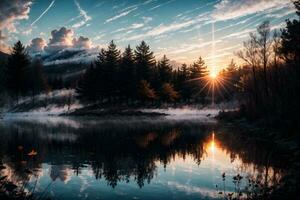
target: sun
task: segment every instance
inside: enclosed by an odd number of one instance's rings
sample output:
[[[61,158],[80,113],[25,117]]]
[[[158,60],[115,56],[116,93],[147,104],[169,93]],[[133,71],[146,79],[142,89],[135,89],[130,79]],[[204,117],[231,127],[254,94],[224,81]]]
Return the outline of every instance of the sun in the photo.
[[[212,71],[209,73],[210,78],[212,79],[216,79],[218,75],[217,74],[216,72]]]

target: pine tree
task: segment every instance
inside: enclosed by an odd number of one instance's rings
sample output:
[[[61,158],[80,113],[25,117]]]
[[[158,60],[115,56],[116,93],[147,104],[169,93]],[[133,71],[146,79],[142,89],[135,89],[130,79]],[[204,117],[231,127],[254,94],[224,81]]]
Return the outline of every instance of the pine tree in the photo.
[[[282,42],[280,50],[281,55],[283,56],[286,62],[287,68],[287,73],[281,76],[282,79],[286,79],[283,87],[284,89],[284,94],[282,99],[284,108],[282,110],[286,111],[286,116],[290,115],[296,117],[294,118],[299,118],[299,114],[298,112],[300,109],[300,93],[299,95],[300,87],[300,44],[300,0],[296,0],[298,1],[293,1],[297,12],[298,18],[291,21],[287,20],[286,28],[282,30],[282,34],[281,36]]]
[[[206,95],[205,87],[206,83],[205,77],[207,77],[209,72],[202,57],[198,57],[200,58],[195,62],[192,65],[190,69],[191,71],[191,77],[190,75],[191,82],[191,86],[193,91],[194,97],[197,101],[199,98],[200,97],[202,101],[203,102]]]
[[[16,98],[16,99],[18,103],[20,95],[25,95],[28,89],[26,86],[26,73],[28,73],[28,69],[30,64],[30,61],[27,53],[23,44],[19,41],[18,42],[14,44],[11,55],[9,57],[6,69],[6,85],[11,94]]]
[[[97,80],[97,73],[95,68],[92,63],[90,67],[90,68],[86,70],[86,72],[82,75],[77,84],[76,90],[77,96],[77,97],[80,101],[89,103],[90,102],[97,102],[99,97],[99,93],[97,91],[99,86],[97,84],[96,86]]]
[[[161,97],[163,101],[169,102],[173,102],[179,98],[179,95],[177,91],[175,90],[173,85],[169,83],[164,83],[162,86],[161,93]]]
[[[107,87],[107,93],[108,97],[113,98],[119,95],[120,95],[120,86],[119,77],[120,53],[113,41],[111,41],[106,51],[105,52],[104,73],[105,86]]]
[[[106,50],[102,48],[99,53],[95,62],[95,68],[92,72],[95,74],[91,76],[93,77],[93,81],[90,83],[95,85],[94,89],[94,96],[96,96],[92,98],[98,97],[100,101],[103,100],[108,97],[109,93],[109,90],[106,84],[107,84],[106,67]],[[91,68],[93,68],[92,65]]]
[[[224,93],[224,97],[227,98],[229,98],[233,96],[237,91],[240,79],[239,69],[233,59],[232,59],[227,68],[223,70],[220,74],[220,75],[224,81],[223,82],[224,86],[226,90],[226,93]]]
[[[155,90],[151,87],[151,85],[148,81],[144,80],[141,80],[139,86],[138,92],[140,99],[144,102],[148,101],[152,101],[158,98],[157,97]]]
[[[158,62],[158,76],[160,77],[158,77],[161,83],[170,83],[172,78],[172,67],[169,63],[169,59],[164,55],[161,61]]]
[[[192,93],[192,89],[189,79],[190,81],[190,70],[186,64],[182,64],[182,65],[178,70],[177,77],[175,83],[175,88],[179,91],[181,98],[185,101],[189,100],[191,97]]]
[[[30,73],[28,79],[28,84],[29,92],[31,93],[33,102],[34,102],[34,96],[44,91],[48,91],[48,87],[45,75],[43,72],[43,64],[41,59],[35,59],[32,63],[31,67],[30,68]]]
[[[128,46],[123,53],[122,56],[121,60],[120,75],[119,79],[120,83],[120,88],[122,96],[125,96],[123,97],[134,99],[136,95],[137,86],[136,74],[134,60],[133,55],[133,51],[129,45]]]
[[[135,59],[137,75],[139,81],[142,80],[144,80],[151,81],[152,77],[152,74],[155,67],[156,62],[154,57],[153,52],[150,51],[150,48],[143,40],[140,45],[136,47],[135,54]]]

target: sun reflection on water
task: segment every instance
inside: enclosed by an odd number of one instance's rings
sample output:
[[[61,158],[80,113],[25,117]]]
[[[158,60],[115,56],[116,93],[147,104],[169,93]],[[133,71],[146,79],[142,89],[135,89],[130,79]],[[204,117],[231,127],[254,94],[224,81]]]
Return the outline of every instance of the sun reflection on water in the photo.
[[[212,139],[209,146],[211,147],[209,147],[212,153],[214,154],[216,149],[215,138],[214,140],[215,136],[214,131],[212,134]]]

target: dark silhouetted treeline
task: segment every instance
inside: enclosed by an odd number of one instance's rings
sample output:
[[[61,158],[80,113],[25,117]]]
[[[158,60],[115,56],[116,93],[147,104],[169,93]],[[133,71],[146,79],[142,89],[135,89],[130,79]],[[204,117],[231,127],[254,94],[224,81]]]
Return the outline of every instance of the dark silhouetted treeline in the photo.
[[[140,103],[144,104],[149,102],[157,104],[165,102],[200,102],[204,103],[206,95],[204,88],[205,81],[202,77],[208,76],[207,67],[201,57],[196,62],[189,66],[184,64],[180,68],[176,69],[170,65],[169,59],[164,55],[162,59],[157,62],[149,46],[143,41],[133,50],[129,45],[122,54],[112,40],[106,50],[102,48],[96,60],[89,68],[79,81],[76,89],[79,99],[85,102],[91,102],[100,104],[107,103],[111,104],[120,103],[125,103],[129,105]]]
[[[300,40],[300,18],[291,21],[287,20],[285,28],[280,31],[272,30],[268,21],[263,22],[257,29],[256,33],[251,33],[249,39],[243,43],[243,49],[235,53],[244,62],[240,67],[232,60],[228,67],[219,73],[215,80],[208,76],[208,70],[204,61],[201,57],[191,65],[183,64],[179,69],[171,65],[169,59],[165,56],[157,61],[149,46],[143,41],[133,50],[129,45],[122,53],[112,40],[106,49],[101,49],[95,61],[91,63],[89,67],[83,67],[84,64],[74,64],[74,67],[86,71],[79,77],[73,77],[67,84],[65,79],[57,74],[45,76],[43,64],[39,58],[30,59],[20,41],[15,44],[6,64],[1,68],[0,87],[5,90],[18,101],[20,96],[34,96],[42,92],[46,92],[50,89],[75,88],[79,100],[84,103],[102,105],[160,105],[164,103],[181,103],[185,104],[194,103],[204,104],[222,100],[239,100],[241,107],[240,111],[250,118],[255,119],[259,116],[276,116],[287,119],[291,118],[296,119],[298,114],[300,98],[299,92],[300,82]],[[299,17],[300,2],[294,2]],[[212,88],[214,92],[214,97],[212,97]],[[68,63],[68,68],[72,67]]]
[[[34,101],[34,96],[40,93],[48,90],[48,86],[47,83],[46,78],[43,72],[43,65],[41,60],[37,58],[31,59],[28,55],[23,44],[19,41],[13,46],[11,54],[7,59],[6,63],[2,64],[2,70],[3,76],[1,81],[3,89],[6,90],[18,103],[20,96],[32,96]]]
[[[257,29],[256,33],[251,33],[249,39],[243,43],[243,49],[235,54],[244,61],[244,65],[239,68],[232,62],[228,68],[221,73],[223,78],[227,84],[226,88],[230,94],[239,94],[241,106],[241,113],[251,119],[257,119],[257,117],[276,117],[280,120],[284,119],[288,121],[291,119],[298,119],[300,107],[299,105],[300,101],[300,31],[300,0],[293,3],[298,10],[297,14],[299,18],[292,21],[287,20],[286,27],[279,32],[275,30],[273,32],[268,21],[263,22]]]
[[[61,76],[52,76],[44,72],[45,67],[44,66],[41,58],[37,57],[31,58],[28,54],[24,45],[19,41],[12,47],[11,54],[0,60],[0,94],[1,96],[0,101],[0,105],[5,104],[5,100],[9,99],[10,96],[14,102],[19,103],[20,98],[26,96],[31,96],[33,102],[34,104],[35,96],[41,93],[46,93],[50,90],[61,89],[72,86],[72,83],[66,83]]]

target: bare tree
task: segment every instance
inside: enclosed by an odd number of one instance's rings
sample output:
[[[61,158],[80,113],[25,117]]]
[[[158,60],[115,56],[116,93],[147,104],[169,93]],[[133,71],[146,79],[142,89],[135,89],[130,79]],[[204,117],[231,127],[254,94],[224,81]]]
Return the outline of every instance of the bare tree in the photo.
[[[257,44],[254,38],[255,38],[254,34],[252,32],[250,35],[250,40],[247,41],[243,43],[244,49],[237,52],[236,55],[247,63],[252,68],[253,82],[253,91],[255,102],[256,104],[258,101],[258,96],[257,91],[258,93],[257,78],[257,68],[259,65],[259,59],[257,49]]]
[[[274,65],[276,67],[278,67],[278,63],[280,59],[280,54],[281,40],[280,35],[277,30],[275,30],[273,35],[272,48],[272,49],[274,53],[273,57],[274,61],[273,59]]]
[[[276,90],[278,95],[280,95],[280,83],[279,76],[280,78],[279,72],[280,74],[279,69],[280,53],[281,43],[281,39],[279,34],[275,29],[272,40],[273,61],[274,71],[274,76],[275,90]]]
[[[267,96],[269,95],[268,86],[267,69],[269,61],[269,58],[271,54],[271,50],[272,40],[270,32],[270,25],[269,21],[264,21],[259,27],[258,25],[257,31],[258,35],[253,35],[253,38],[256,43],[257,43],[258,53],[261,60],[262,60],[263,70],[264,83],[265,91]]]

